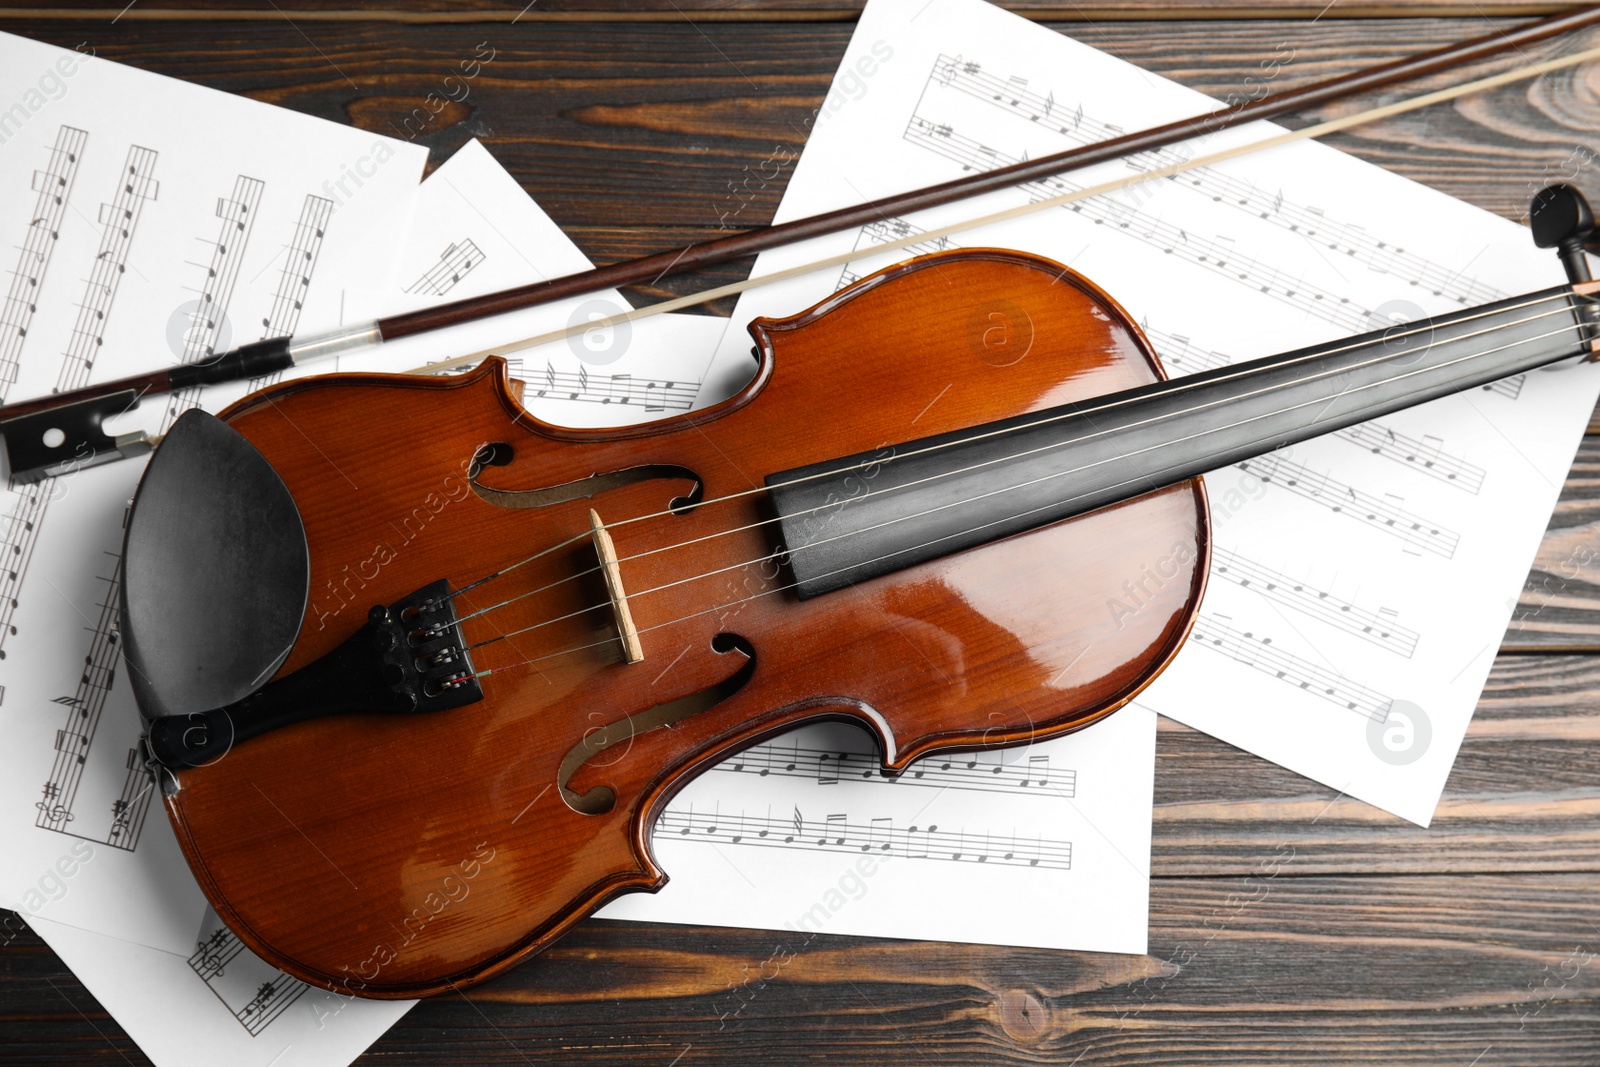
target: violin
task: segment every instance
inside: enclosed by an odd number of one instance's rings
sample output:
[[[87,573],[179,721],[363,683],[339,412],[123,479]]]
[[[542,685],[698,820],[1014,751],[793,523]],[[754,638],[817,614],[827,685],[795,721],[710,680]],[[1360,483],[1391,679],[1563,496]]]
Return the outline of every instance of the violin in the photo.
[[[562,429],[529,415],[500,358],[457,377],[340,373],[288,381],[245,398],[219,414],[186,413],[156,450],[126,523],[121,638],[146,729],[143,746],[183,853],[215,911],[257,955],[307,983],[368,998],[413,998],[471,985],[520,964],[619,893],[658,890],[668,879],[651,854],[650,827],[677,788],[729,754],[806,722],[848,720],[874,736],[889,776],[934,753],[1026,744],[1080,730],[1117,711],[1157,677],[1187,638],[1206,582],[1211,539],[1202,473],[1408,406],[1596,350],[1596,283],[1588,281],[1580,241],[1594,222],[1575,191],[1560,188],[1535,215],[1537,241],[1562,250],[1568,283],[1447,315],[1173,380],[1129,313],[1090,280],[1041,256],[981,247],[919,257],[871,275],[793,317],[752,322],[757,370],[743,390],[713,408],[611,431]],[[1130,582],[1142,590],[1139,611],[1108,613]]]

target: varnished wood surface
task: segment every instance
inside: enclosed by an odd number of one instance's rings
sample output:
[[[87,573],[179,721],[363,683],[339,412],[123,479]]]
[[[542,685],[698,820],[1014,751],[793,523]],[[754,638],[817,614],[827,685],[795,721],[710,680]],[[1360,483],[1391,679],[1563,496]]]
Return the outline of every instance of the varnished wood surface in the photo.
[[[771,933],[590,921],[535,964],[466,994],[420,1005],[364,1057],[363,1064],[678,1063],[1246,1063],[1590,1064],[1600,1048],[1600,915],[1600,443],[1579,454],[1432,828],[1427,832],[1170,722],[1158,740],[1150,957],[1140,958],[818,936],[770,983],[749,980],[773,953]],[[312,0],[278,0],[294,24],[266,5],[247,23],[220,22],[197,11],[145,21],[99,14],[71,20],[0,19],[0,28],[71,46],[87,39],[113,58],[376,130],[419,105],[452,60],[488,36],[511,42],[479,93],[419,136],[441,158],[477,134],[597,262],[606,262],[770,218],[785,179],[740,182],[781,144],[794,147],[852,27],[782,21],[827,5],[747,0],[743,11],[780,16],[775,24],[716,25],[702,8],[676,0],[687,16],[614,1],[611,10],[643,11],[661,24],[427,25],[343,18],[336,27],[303,17]],[[1564,76],[1554,90],[1512,91],[1345,134],[1338,146],[1511,218],[1521,216],[1530,187],[1566,174],[1577,149],[1600,150],[1599,81],[1592,71]],[[1298,52],[1286,76],[1310,78],[1484,31],[1481,19],[1335,20],[1335,14],[1440,10],[1399,4],[1334,10],[1323,20],[1199,22],[1219,6],[1160,4],[1125,13],[1193,12],[1193,22],[1081,22],[1057,28],[1212,94],[1242,91],[1257,58],[1287,39]],[[29,933],[0,948],[0,1062],[22,1064],[147,1063],[67,970]],[[1307,16],[1320,4],[1228,8]],[[1593,197],[1600,187],[1591,163],[1576,178]],[[301,30],[349,76],[348,83],[309,46]],[[398,13],[465,9],[439,0]]]
[[[691,773],[801,722],[843,718],[871,731],[896,770],[923,753],[1063,735],[1111,714],[1157,677],[1190,630],[1206,579],[1210,537],[1204,493],[1192,482],[805,601],[782,595],[792,576],[764,564],[775,547],[762,499],[745,496],[751,471],[789,471],[905,439],[909,424],[925,439],[1158,381],[1155,358],[1126,313],[1094,285],[1050,259],[1005,250],[962,249],[886,268],[788,320],[760,320],[762,364],[751,384],[720,405],[641,428],[584,432],[534,425],[505,387],[502,361],[449,379],[401,375],[297,379],[243,400],[221,414],[282,476],[304,519],[312,596],[281,677],[332,651],[352,623],[335,591],[344,568],[379,544],[402,561],[363,577],[362,602],[396,603],[425,576],[459,590],[534,549],[515,575],[455,601],[474,670],[483,671],[481,703],[456,715],[335,716],[250,740],[210,765],[176,772],[177,790],[164,798],[181,846],[213,907],[260,957],[313,985],[400,999],[455,990],[501,972],[539,951],[621,888],[657,886],[662,878],[644,842],[659,810]],[[631,605],[654,665],[624,668],[614,618],[586,610],[606,601],[590,572],[589,507],[603,509],[633,589]],[[474,482],[501,496],[547,490],[618,471],[670,470],[671,474],[534,508],[504,507],[469,490],[459,474],[486,441],[504,442],[506,463],[483,470]],[[390,931],[371,917],[414,914],[420,889],[471,854],[494,870],[420,940]],[[1114,633],[1106,633],[1103,605],[1145,561],[1172,556],[1186,545],[1166,582]],[[1000,307],[1029,326],[1027,361],[976,359],[969,326]],[[401,458],[350,411],[377,425],[434,424],[428,447]],[[397,540],[394,517],[410,514],[420,485],[441,487],[424,537]],[[711,692],[716,702],[659,730],[623,721]],[[921,374],[944,385],[936,408],[906,382]],[[689,491],[694,478],[702,506],[674,515],[660,510]],[[322,878],[330,853],[347,880]]]

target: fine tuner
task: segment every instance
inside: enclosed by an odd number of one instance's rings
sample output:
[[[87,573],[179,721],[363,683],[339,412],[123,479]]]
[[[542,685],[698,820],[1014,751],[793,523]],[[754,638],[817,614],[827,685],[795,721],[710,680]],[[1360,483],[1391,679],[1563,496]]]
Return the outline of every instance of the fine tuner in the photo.
[[[1544,189],[1531,207],[1534,241],[1559,253],[1568,282],[1460,311],[1170,380],[1138,324],[1092,280],[1041,256],[987,247],[937,253],[888,267],[789,317],[751,323],[759,364],[752,382],[720,405],[639,427],[575,431],[545,425],[523,410],[499,357],[459,376],[340,374],[293,379],[245,398],[219,414],[184,413],[152,455],[126,522],[119,629],[144,725],[143,751],[186,859],[216,913],[258,956],[308,983],[368,998],[408,998],[453,990],[517,966],[616,895],[664,885],[649,835],[668,798],[713,763],[797,725],[824,719],[853,722],[873,735],[891,776],[936,753],[1021,745],[1071,733],[1113,714],[1165,670],[1194,627],[1213,551],[1204,473],[1455,392],[1595,352],[1597,293],[1581,253],[1593,213],[1571,186]],[[967,326],[1000,308],[1034,329],[1029,358],[1004,370],[972,358]],[[1177,569],[1136,611],[1109,626],[1102,606],[1144,562],[1158,557]],[[883,382],[950,383],[910,438]],[[445,911],[424,906],[446,877],[472,887]],[[424,439],[396,448],[388,426],[428,426]],[[406,516],[426,535],[396,535]]]

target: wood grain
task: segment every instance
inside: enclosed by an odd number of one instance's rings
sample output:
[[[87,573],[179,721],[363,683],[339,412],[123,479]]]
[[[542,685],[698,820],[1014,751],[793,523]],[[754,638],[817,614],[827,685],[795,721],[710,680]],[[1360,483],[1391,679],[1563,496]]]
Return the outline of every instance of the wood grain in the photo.
[[[536,5],[520,0],[416,0],[407,4],[388,0],[339,0],[334,7],[315,0],[284,0],[280,3],[230,4],[225,0],[162,0],[160,4],[109,5],[103,0],[66,0],[52,5],[0,8],[0,18],[51,18],[90,22],[117,20],[136,22],[274,22],[289,19],[304,23],[336,23],[366,20],[432,25],[455,23],[502,24],[519,23],[656,21],[677,23],[690,16],[700,22],[746,22],[851,21],[859,15],[865,0],[541,0]],[[1430,17],[1456,20],[1542,15],[1586,7],[1576,0],[1499,0],[1481,5],[1454,0],[1378,0],[1332,5],[1320,0],[1100,0],[1083,6],[1066,0],[1001,0],[997,5],[1032,19],[1044,21],[1094,22],[1103,20],[1250,19],[1343,20]]]
[[[7,29],[71,47],[86,41],[108,58],[427,145],[438,163],[471,137],[479,137],[598,263],[770,220],[792,167],[780,162],[776,179],[761,178],[761,163],[798,152],[852,29],[847,26],[620,25],[599,33],[584,26],[505,27],[352,24],[308,33],[320,56],[291,24],[77,24],[19,20]],[[1395,119],[1329,140],[1338,147],[1510,218],[1522,218],[1533,190],[1576,169],[1578,183],[1600,190],[1579,150],[1600,154],[1600,72],[1579,71]],[[1278,77],[1299,84],[1509,24],[1474,20],[1469,23],[1242,22],[1221,39],[1205,22],[1056,27],[1098,47],[1217,97],[1255,91],[1256,64],[1282,45],[1296,52]],[[405,124],[458,61],[485,40],[497,51],[465,101],[424,123]],[[1530,60],[1600,42],[1593,33],[1527,51]],[[1305,115],[1306,122],[1344,113],[1337,107]],[[1398,89],[1363,102],[1387,101],[1403,94]]]
[[[1580,954],[1600,950],[1595,871],[1600,818],[1600,559],[1600,450],[1587,441],[1568,481],[1431,831],[1424,832],[1170,721],[1159,730],[1149,958],[819,937],[766,985],[757,977],[774,950],[771,933],[589,921],[535,964],[468,994],[423,1004],[380,1041],[361,1063],[800,1063],[823,1059],[935,1063],[1331,1063],[1506,1064],[1591,1063],[1600,1040],[1599,969]],[[523,0],[418,0],[401,11],[382,0],[282,0],[253,11],[217,0],[142,2],[113,24],[114,8],[82,0],[62,19],[0,9],[0,28],[70,46],[86,41],[114,59],[366,128],[392,132],[480,40],[502,49],[471,98],[435,117],[417,137],[440,159],[478,135],[596,261],[607,262],[768,220],[788,177],[752,178],[777,147],[797,148],[847,42],[858,0],[543,0],[515,27],[504,21]],[[1282,77],[1309,80],[1483,31],[1482,14],[1553,11],[1558,5],[1339,4],[1313,25],[1325,3],[1123,2],[1080,7],[1032,0],[1007,5],[1028,15],[1094,20],[1055,27],[1212,95],[1245,92],[1257,60],[1285,41],[1297,51]],[[1339,147],[1510,218],[1520,218],[1532,189],[1577,167],[1577,184],[1600,194],[1593,167],[1573,162],[1600,148],[1600,85],[1585,72],[1411,116],[1333,140]],[[0,1058],[8,1064],[148,1063],[43,944],[27,933],[0,948]],[[1441,13],[1467,18],[1360,21],[1339,16]],[[545,14],[612,21],[605,27],[539,22]],[[1286,844],[1296,852],[1274,879],[1262,876]],[[698,280],[733,281],[745,267],[731,264]],[[1224,31],[1204,20],[1244,15]],[[433,16],[473,22],[407,25]],[[1177,12],[1194,21],[1145,22]]]
[[[1446,1067],[1585,1063],[1600,1036],[1600,934],[1593,876],[1582,874],[1464,875],[1371,878],[1297,876],[1291,859],[1268,873],[1212,879],[1156,879],[1152,886],[1150,955],[1133,957],[1005,948],[594,921],[534,964],[475,991],[422,1004],[377,1042],[357,1064],[803,1064],[825,1060],[953,1065],[1036,1064],[1366,1064],[1395,1062]],[[8,1065],[148,1062],[29,932],[0,952]]]

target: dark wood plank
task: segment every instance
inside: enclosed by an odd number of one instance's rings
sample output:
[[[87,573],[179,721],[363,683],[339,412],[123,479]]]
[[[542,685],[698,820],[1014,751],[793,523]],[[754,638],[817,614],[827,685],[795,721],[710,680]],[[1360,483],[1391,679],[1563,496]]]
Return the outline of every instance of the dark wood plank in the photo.
[[[1297,874],[1391,875],[1454,872],[1600,871],[1600,707],[1600,659],[1590,656],[1509,656],[1498,657],[1430,828],[1423,829],[1174,722],[1162,719],[1158,744],[1152,870],[1157,877],[1225,876],[1247,870],[1282,842],[1294,850]]]
[[[186,19],[214,21],[278,21],[287,18],[309,23],[380,19],[413,24],[596,21],[610,22],[628,20],[677,22],[691,15],[696,21],[847,21],[856,19],[866,0],[540,0],[532,5],[523,0],[342,0],[334,7],[312,0],[284,0],[279,4],[237,5],[221,0],[169,0],[127,8],[99,0],[62,0],[56,4],[0,9],[0,18],[50,18],[101,21],[117,18],[141,23]],[[1066,0],[1000,0],[999,6],[1038,21],[1089,22],[1114,19],[1161,20],[1196,18],[1223,20],[1276,18],[1306,20],[1434,17],[1466,20],[1496,17],[1545,15],[1586,6],[1573,0],[1501,0],[1481,5],[1449,0],[1372,0],[1331,6],[1323,0],[1099,0],[1082,6]]]
[[[672,247],[769,221],[792,169],[772,162],[795,159],[849,37],[850,26],[618,25],[600,34],[585,26],[407,26],[368,22],[319,27],[272,23],[111,23],[20,21],[7,28],[69,47],[86,43],[108,58],[427,145],[436,163],[476,135],[598,263]],[[1577,75],[1562,75],[1534,90],[1521,87],[1403,117],[1329,140],[1348,151],[1511,218],[1521,218],[1532,190],[1577,168],[1577,181],[1599,191],[1592,165],[1574,162],[1600,157],[1600,106]],[[1220,40],[1209,23],[1109,23],[1055,28],[1219,97],[1253,91],[1260,57],[1296,50],[1280,77],[1286,85],[1310,81],[1464,37],[1460,25],[1417,19],[1409,22],[1240,23]],[[429,115],[428,95],[444,93],[444,76],[485,42],[495,55],[463,99]],[[639,302],[742,278],[750,265],[741,261],[630,294]],[[1598,32],[1528,51],[1529,60],[1600,41]],[[1301,118],[1308,121],[1349,110],[1341,106]],[[1474,23],[1471,33],[1508,22]],[[727,315],[731,298],[709,309]]]
[[[1518,651],[1562,650],[1600,652],[1600,438],[1586,437],[1575,458],[1506,635],[1503,647]]]
[[[470,996],[423,1005],[379,1044],[364,1062],[806,1062],[827,1056],[949,1063],[1390,1062],[1403,1042],[1408,1063],[1589,1063],[1600,1032],[1592,951],[1600,951],[1594,889],[1600,815],[1599,656],[1507,656],[1498,660],[1432,831],[1422,831],[1173,723],[1159,734],[1151,958],[1138,958],[820,937],[776,970],[771,934],[590,922],[547,958]],[[275,11],[244,12],[249,22],[133,20],[163,10],[139,5],[113,25],[104,11],[71,21],[10,19],[0,26],[70,46],[88,39],[107,56],[376,130],[395,129],[481,39],[502,50],[465,105],[442,113],[417,138],[443,156],[477,134],[596,260],[607,261],[767,220],[788,175],[763,184],[743,180],[779,147],[797,148],[848,38],[850,26],[713,25],[716,16],[682,1],[663,25],[395,25],[376,11],[329,26],[285,2],[294,26]],[[1510,217],[1519,217],[1532,186],[1565,174],[1578,149],[1596,149],[1597,107],[1583,77],[1573,75],[1391,122],[1338,140],[1339,146]],[[1058,27],[1210,93],[1242,92],[1258,58],[1288,40],[1297,51],[1285,77],[1310,79],[1477,32],[1482,24],[1325,22],[1231,24],[1130,22]],[[0,1054],[7,1063],[147,1062],[49,952],[26,934],[0,949]],[[1591,441],[1580,455],[1521,601],[1509,645],[1521,651],[1600,649],[1595,481],[1600,455]],[[738,18],[816,13],[847,19],[855,4],[700,1]],[[601,12],[553,2],[536,5],[559,15]],[[627,9],[657,18],[668,5],[642,0]],[[1124,18],[1176,9],[1128,4]],[[1216,17],[1224,7],[1200,3],[1182,10]],[[340,68],[335,72],[300,35],[303,30]],[[1580,168],[1578,183],[1599,191],[1591,168]]]
[[[590,242],[585,250],[601,261],[771,218],[789,170],[766,182],[749,178],[767,158],[799,149],[848,39],[849,26],[765,26],[621,25],[600,33],[586,26],[405,26],[366,22],[301,30],[282,24],[84,23],[22,20],[8,24],[10,30],[69,46],[86,41],[108,58],[425,144],[441,159],[474,135],[481,138],[563,226]],[[1329,143],[1509,217],[1520,218],[1532,189],[1573,169],[1580,149],[1600,153],[1600,109],[1580,74],[1571,74],[1395,119],[1335,138]],[[1279,77],[1287,86],[1460,38],[1463,29],[1454,23],[1242,22],[1221,38],[1209,23],[1118,23],[1056,27],[1153,70],[1218,96],[1252,91],[1259,61],[1285,43],[1296,52]],[[414,115],[451,69],[485,40],[496,52],[466,99],[422,123]],[[1529,60],[1600,41],[1599,34],[1527,52]],[[1354,103],[1304,117],[1308,120],[1350,110]],[[1579,184],[1592,179],[1592,165],[1577,166]],[[1509,23],[1474,23],[1472,32]]]
[[[357,1062],[363,1064],[615,1063],[619,1064],[810,1063],[826,1059],[956,1065],[1190,1063],[1265,1064],[1392,1063],[1427,1065],[1588,1063],[1600,1034],[1600,968],[1595,959],[1600,911],[1591,874],[1369,878],[1305,877],[1270,843],[1253,875],[1223,879],[1159,879],[1153,884],[1151,954],[1141,957],[601,922],[587,923],[549,954],[491,985],[419,1005]],[[0,952],[7,1064],[148,1062],[29,932]]]

